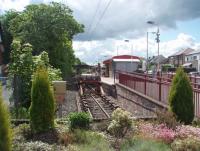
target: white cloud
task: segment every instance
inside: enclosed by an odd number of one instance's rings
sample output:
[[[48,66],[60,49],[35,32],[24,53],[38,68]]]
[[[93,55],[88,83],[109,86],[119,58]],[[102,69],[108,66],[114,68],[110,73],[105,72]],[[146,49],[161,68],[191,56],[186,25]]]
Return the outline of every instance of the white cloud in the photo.
[[[105,40],[93,41],[90,42],[86,41],[81,42],[79,41],[74,41],[74,45],[73,45],[75,52],[76,55],[83,61],[92,64],[98,61],[100,61],[104,60],[109,57],[117,55],[129,54],[130,55],[131,54],[139,56],[146,57],[146,52],[147,48],[146,41],[146,37],[140,37],[142,38],[134,39],[132,40],[127,43],[121,40],[109,39]],[[160,43],[160,54],[164,55],[166,57],[178,51],[183,48],[187,48],[188,47],[196,49],[200,48],[200,42],[195,41],[195,38],[190,35],[184,34],[185,33],[180,33],[175,39],[163,42]],[[149,40],[149,56],[157,55],[157,44],[154,39],[154,37],[150,37]],[[131,50],[131,45],[133,48],[132,52]],[[117,50],[118,47],[118,52]]]
[[[0,4],[1,8],[0,9],[4,11],[6,10],[13,9],[20,11],[22,11],[26,5],[27,6],[30,2],[30,0],[0,0]]]
[[[102,20],[97,27],[96,24],[108,2],[108,0],[100,0],[100,4],[97,6],[99,0],[53,0],[57,2],[62,2],[66,4],[74,11],[74,15],[77,20],[85,25],[85,33],[78,35],[75,39],[73,46],[75,50],[75,54],[84,61],[89,63],[93,63],[96,61],[105,59],[105,56],[113,56],[119,54],[132,54],[146,57],[146,38],[144,35],[149,27],[146,23],[147,20],[153,20],[157,22],[162,30],[166,30],[170,28],[176,28],[176,21],[186,21],[200,17],[200,12],[199,10],[200,0],[159,0],[133,0],[113,0],[110,6],[106,12]],[[196,41],[193,36],[182,33],[180,33],[176,38],[168,41],[162,41],[160,44],[160,54],[167,56],[177,51],[182,48],[188,47],[195,48],[200,48],[200,43]],[[11,9],[23,10],[23,7],[31,3],[49,2],[52,0],[0,0],[0,10],[6,10]],[[150,36],[149,41],[149,55],[157,55],[157,45],[154,40],[154,36]],[[92,33],[88,33],[88,29],[92,21],[96,8],[97,10],[97,14],[94,21],[93,28],[96,27]],[[128,43],[126,43],[122,40],[127,38],[133,40]],[[131,53],[131,44],[134,50]]]

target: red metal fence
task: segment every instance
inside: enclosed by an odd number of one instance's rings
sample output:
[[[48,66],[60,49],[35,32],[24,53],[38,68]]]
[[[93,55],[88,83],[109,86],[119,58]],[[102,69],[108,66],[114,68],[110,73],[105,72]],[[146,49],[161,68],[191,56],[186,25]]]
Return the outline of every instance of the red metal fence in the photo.
[[[172,74],[167,74],[160,76],[155,76],[153,77],[149,75],[143,74],[134,73],[120,72],[116,72],[117,78],[119,79],[119,83],[124,85],[137,91],[147,96],[164,103],[167,104],[168,102],[168,96],[170,88],[171,83],[173,76]],[[196,116],[200,116],[200,77],[198,77],[190,76],[191,83],[193,87],[193,99],[195,106],[195,114]]]

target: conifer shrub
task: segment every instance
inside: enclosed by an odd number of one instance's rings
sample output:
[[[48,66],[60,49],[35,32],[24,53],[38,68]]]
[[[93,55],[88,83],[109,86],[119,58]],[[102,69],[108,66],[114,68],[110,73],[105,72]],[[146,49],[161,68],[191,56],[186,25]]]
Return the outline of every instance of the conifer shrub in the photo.
[[[194,117],[194,110],[193,97],[193,93],[192,86],[191,86],[189,78],[188,78],[186,73],[184,73],[183,68],[178,68],[176,74],[173,79],[171,89],[170,87],[169,100],[170,111],[172,111],[175,115],[178,121],[188,124],[192,122]]]
[[[38,133],[47,131],[53,128],[54,128],[54,118],[55,106],[55,102],[52,89],[50,86],[49,80],[48,77],[48,73],[46,69],[44,68],[39,68],[34,75],[32,85],[31,94],[31,98],[30,115],[30,120],[31,128],[34,133]]]
[[[11,134],[10,123],[9,119],[10,119],[7,107],[4,103],[3,101],[2,94],[2,90],[0,85],[0,151],[11,151]]]

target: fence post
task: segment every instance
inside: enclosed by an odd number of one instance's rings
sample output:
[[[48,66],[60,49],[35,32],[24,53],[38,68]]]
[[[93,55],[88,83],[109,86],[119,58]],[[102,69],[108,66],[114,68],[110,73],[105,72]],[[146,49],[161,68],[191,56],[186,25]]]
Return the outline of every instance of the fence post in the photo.
[[[158,80],[159,86],[159,101],[161,101],[161,80],[162,80],[159,76],[159,82]]]
[[[136,88],[136,80],[137,80],[135,76],[134,78],[134,91]]]
[[[146,86],[147,76],[145,74],[144,85],[144,93],[146,96]]]
[[[115,84],[116,72],[116,70],[114,70],[114,84]]]

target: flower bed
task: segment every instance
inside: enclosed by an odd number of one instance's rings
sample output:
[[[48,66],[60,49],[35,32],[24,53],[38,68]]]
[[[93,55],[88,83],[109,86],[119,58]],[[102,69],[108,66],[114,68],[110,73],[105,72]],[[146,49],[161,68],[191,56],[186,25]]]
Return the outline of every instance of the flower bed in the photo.
[[[200,140],[200,128],[195,127],[187,125],[185,125],[177,126],[175,130],[169,128],[164,124],[157,124],[149,123],[143,122],[145,123],[139,123],[138,128],[140,136],[141,135],[144,137],[148,137],[159,140],[163,141],[168,144],[173,142],[176,139],[195,138]]]

